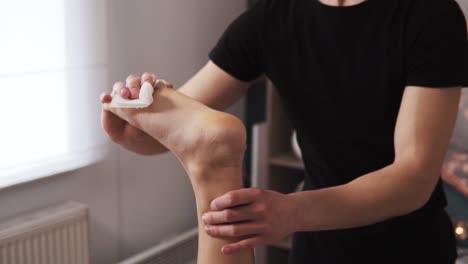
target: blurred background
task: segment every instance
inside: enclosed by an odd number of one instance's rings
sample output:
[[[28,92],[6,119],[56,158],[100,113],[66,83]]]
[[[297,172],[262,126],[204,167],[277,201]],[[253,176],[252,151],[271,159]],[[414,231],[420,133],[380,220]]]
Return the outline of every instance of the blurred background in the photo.
[[[188,178],[176,159],[170,154],[154,157],[138,156],[109,143],[100,126],[100,105],[98,97],[101,92],[110,90],[115,81],[124,79],[128,74],[152,71],[179,87],[208,61],[207,55],[229,23],[255,1],[209,0],[195,1],[173,0],[78,0],[1,0],[0,8],[0,86],[3,96],[0,106],[1,125],[0,134],[0,239],[5,238],[5,244],[0,243],[0,264],[14,264],[11,259],[25,259],[25,263],[37,263],[32,256],[39,256],[45,264],[46,255],[39,253],[40,241],[50,239],[46,233],[35,234],[23,244],[14,247],[10,233],[2,231],[19,222],[28,230],[36,226],[48,225],[46,220],[32,223],[17,216],[64,201],[75,201],[86,206],[86,225],[65,229],[61,226],[58,243],[66,243],[68,249],[74,245],[74,229],[79,230],[77,237],[89,234],[89,250],[85,257],[98,264],[115,263],[127,259],[170,239],[184,234],[196,226],[196,214],[194,197]],[[468,217],[468,138],[468,110],[466,102],[461,104],[457,132],[448,154],[444,174],[449,201],[449,211],[457,226],[460,247],[468,247],[466,228]],[[244,120],[249,130],[249,146],[245,159],[244,186],[250,186],[257,181],[252,174],[255,144],[252,129],[255,124],[265,122],[268,84],[259,81],[240,102],[228,110]],[[74,211],[78,216],[82,206],[68,204],[50,209],[65,220]],[[50,252],[58,263],[67,263],[63,254]],[[468,15],[468,1],[458,0],[464,11]],[[291,138],[288,133],[282,140],[290,147]],[[301,166],[294,161],[285,165],[296,169]],[[40,211],[39,218],[44,219],[44,211]],[[75,258],[78,253],[73,251],[70,255]]]

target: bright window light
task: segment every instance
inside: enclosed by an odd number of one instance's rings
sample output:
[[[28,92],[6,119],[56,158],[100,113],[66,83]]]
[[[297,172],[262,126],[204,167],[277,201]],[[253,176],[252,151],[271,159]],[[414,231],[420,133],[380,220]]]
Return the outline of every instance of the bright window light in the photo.
[[[0,86],[4,90],[11,90],[12,100],[8,100],[9,96],[3,98],[0,107],[2,114],[2,121],[3,125],[0,131],[0,169],[4,167],[27,165],[28,163],[43,159],[48,157],[65,154],[68,150],[68,131],[67,127],[65,98],[66,92],[63,72],[57,73],[40,73],[6,77],[0,77]]]
[[[96,52],[92,45],[86,45],[87,51],[78,45],[67,43],[67,36],[74,35],[66,32],[67,27],[82,28],[89,25],[89,21],[80,21],[79,14],[67,20],[71,7],[67,8],[67,2],[74,2],[63,0],[1,0],[0,5],[0,34],[2,38],[0,45],[0,114],[1,118],[0,141],[0,189],[15,184],[75,168],[89,163],[91,158],[77,157],[73,147],[81,145],[71,128],[75,128],[78,124],[71,124],[70,119],[81,115],[79,127],[89,135],[89,128],[94,120],[90,120],[78,112],[83,110],[69,106],[72,92],[82,101],[86,100],[90,90],[71,91],[70,76],[80,74],[84,79],[93,74],[83,74],[92,71],[88,69],[104,68],[101,60],[100,68],[91,63],[82,63],[78,66],[67,60],[76,53],[75,57],[80,57],[87,52]],[[80,1],[84,11],[95,6],[86,1]],[[97,113],[88,110],[89,116]],[[87,142],[97,142],[87,138]],[[81,80],[90,83],[94,80]],[[88,40],[85,44],[94,43]],[[72,46],[74,50],[66,50]],[[83,153],[83,145],[80,150]]]

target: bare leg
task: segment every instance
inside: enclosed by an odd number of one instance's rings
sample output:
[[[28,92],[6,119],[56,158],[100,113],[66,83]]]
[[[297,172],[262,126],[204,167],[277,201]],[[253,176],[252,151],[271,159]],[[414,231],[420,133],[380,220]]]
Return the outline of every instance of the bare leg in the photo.
[[[197,202],[197,209],[199,225],[199,238],[198,261],[199,264],[210,263],[221,263],[225,264],[230,263],[235,264],[253,263],[253,252],[245,252],[238,255],[223,255],[221,252],[221,247],[235,240],[222,239],[209,237],[203,229],[203,226],[201,218],[202,213],[208,211],[210,202],[216,197],[226,192],[234,189],[238,189],[242,187],[241,176],[241,168],[237,166],[230,168],[223,168],[213,169],[205,168],[195,173],[200,173],[199,175],[195,174],[190,175]],[[197,178],[206,178],[206,181],[197,179]],[[220,179],[220,177],[227,178],[226,180]]]
[[[210,203],[214,198],[231,190],[242,188],[241,170],[246,141],[245,128],[240,120],[231,115],[214,110],[170,88],[162,88],[155,91],[155,100],[151,107],[139,110],[117,109],[109,109],[135,126],[141,129],[156,139],[175,154],[188,173],[195,193],[199,226],[198,264],[250,264],[254,262],[252,250],[235,255],[222,255],[221,247],[233,241],[232,239],[223,239],[210,237],[204,232],[201,215],[209,210]]]

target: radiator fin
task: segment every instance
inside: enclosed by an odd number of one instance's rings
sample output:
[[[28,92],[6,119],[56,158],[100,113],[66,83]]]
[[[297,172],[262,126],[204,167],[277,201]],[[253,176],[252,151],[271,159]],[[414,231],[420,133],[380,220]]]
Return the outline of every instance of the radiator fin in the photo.
[[[0,221],[0,264],[90,264],[89,247],[89,239],[88,210],[86,206],[82,204],[74,202],[67,202],[52,206],[31,212],[25,213],[11,219]]]

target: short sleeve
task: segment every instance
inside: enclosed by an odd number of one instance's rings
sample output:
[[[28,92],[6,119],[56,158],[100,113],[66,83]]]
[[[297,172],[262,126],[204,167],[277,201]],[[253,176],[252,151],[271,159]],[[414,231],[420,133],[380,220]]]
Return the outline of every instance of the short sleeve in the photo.
[[[231,23],[219,40],[215,47],[211,51],[209,55],[210,60],[222,69],[237,79],[244,81],[251,81],[257,78],[263,71],[262,40],[263,33],[262,32],[263,19],[262,0],[246,11]]]
[[[421,12],[417,13],[410,24],[408,31],[408,39],[410,42],[408,46],[407,75],[407,85],[415,86],[434,87],[445,87],[468,86],[468,48],[467,27],[465,18],[460,8],[456,2],[452,0],[429,1],[425,2],[437,2],[437,4]]]

